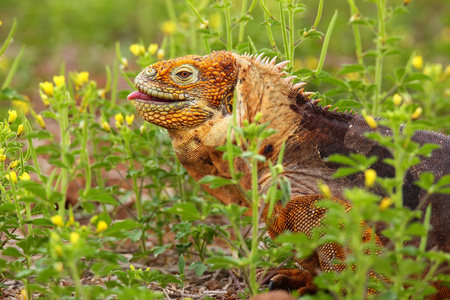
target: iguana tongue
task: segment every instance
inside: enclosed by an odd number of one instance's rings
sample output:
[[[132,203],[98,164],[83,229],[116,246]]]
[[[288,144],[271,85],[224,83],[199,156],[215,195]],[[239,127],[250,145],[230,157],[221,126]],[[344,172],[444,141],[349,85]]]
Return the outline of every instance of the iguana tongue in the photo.
[[[155,100],[155,98],[149,95],[143,93],[139,91],[134,91],[136,92],[133,92],[127,96],[127,100],[136,100],[134,99],[143,100]]]

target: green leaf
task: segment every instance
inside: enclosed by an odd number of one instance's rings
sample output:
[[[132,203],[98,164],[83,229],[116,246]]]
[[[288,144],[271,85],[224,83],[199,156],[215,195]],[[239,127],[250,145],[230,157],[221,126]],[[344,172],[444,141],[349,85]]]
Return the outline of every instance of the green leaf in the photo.
[[[43,199],[46,199],[46,193],[45,189],[42,184],[29,180],[25,181],[20,181],[18,184],[18,186],[39,197]]]
[[[360,170],[356,168],[346,167],[341,167],[343,168],[339,168],[333,175],[334,178],[338,178],[347,176],[360,172]]]
[[[6,256],[19,257],[23,257],[23,254],[15,248],[11,247],[8,247],[2,251],[2,255]]]
[[[140,223],[130,219],[126,219],[126,220],[116,222],[107,228],[103,234],[107,236],[113,236],[119,232],[124,231],[130,231],[134,229],[142,227]]]
[[[233,180],[220,177],[211,175],[207,175],[200,180],[198,182],[201,184],[209,184],[209,186],[212,190],[213,189],[228,185],[233,184]]]
[[[25,223],[27,223],[36,225],[47,226],[51,226],[53,225],[51,221],[47,218],[35,218],[37,219],[33,219]]]
[[[185,272],[185,268],[186,264],[183,254],[181,254],[179,258],[178,267],[179,268],[179,272],[180,274],[184,274]]]
[[[365,70],[364,66],[363,66],[359,64],[344,64],[341,69],[338,73],[339,74],[344,74],[358,72],[364,72]]]
[[[82,195],[82,199],[87,201],[103,203],[114,205],[118,204],[116,200],[105,190],[100,188],[91,188],[86,195],[83,195],[83,189],[80,190],[80,194]]]
[[[224,256],[218,257],[219,256],[215,257],[207,258],[206,263],[210,264],[212,270],[221,269],[219,268],[229,269],[233,267],[240,267],[241,265],[241,259],[228,256]]]
[[[330,156],[325,158],[324,161],[329,162],[342,164],[352,166],[358,166],[358,165],[354,160],[347,156],[339,154],[334,154]]]
[[[190,270],[193,270],[198,277],[202,276],[207,269],[208,269],[208,266],[199,261],[193,261],[189,267]]]
[[[432,80],[432,78],[422,73],[413,73],[407,77],[405,81],[407,82],[416,81],[416,80],[421,81],[428,81]]]
[[[195,206],[191,203],[177,203],[167,210],[169,212],[180,216],[182,220],[190,221],[201,220],[204,218],[199,212]]]

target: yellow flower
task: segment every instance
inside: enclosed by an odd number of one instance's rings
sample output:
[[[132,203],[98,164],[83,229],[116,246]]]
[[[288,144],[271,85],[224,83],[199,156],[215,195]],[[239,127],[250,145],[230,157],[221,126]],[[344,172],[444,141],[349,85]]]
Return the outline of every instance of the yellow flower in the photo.
[[[25,181],[26,181],[30,180],[30,176],[27,172],[23,172],[21,176],[19,176],[19,179]]]
[[[75,73],[75,75],[73,79],[75,84],[79,87],[80,87],[89,82],[89,73],[85,71],[79,73]]]
[[[134,272],[135,270],[135,269],[134,265],[130,265],[130,270]]]
[[[79,242],[80,236],[77,232],[71,232],[70,235],[70,242],[73,244],[77,244]]]
[[[97,223],[96,233],[100,233],[104,231],[108,228],[108,224],[105,221],[101,220]]]
[[[2,162],[6,160],[6,155],[0,154],[0,162]]]
[[[54,265],[54,269],[59,272],[62,272],[64,269],[63,263],[61,262],[56,262]]]
[[[320,182],[318,186],[319,188],[319,189],[325,198],[327,198],[331,199],[332,197],[331,191],[328,185],[321,183]]]
[[[65,226],[64,225],[64,223],[62,217],[59,215],[55,215],[51,217],[51,222],[55,225],[59,227]]]
[[[365,115],[364,118],[367,123],[372,129],[376,129],[377,128],[377,124],[375,120],[372,116],[368,115]]]
[[[12,161],[9,166],[10,169],[14,169],[19,163],[19,161],[17,160],[13,161]]]
[[[402,100],[402,98],[400,94],[396,93],[393,97],[393,102],[395,106],[399,106],[401,104]]]
[[[107,132],[111,132],[111,129],[108,122],[104,121],[103,121],[101,125],[102,125],[103,130],[105,130]]]
[[[61,246],[62,245],[56,245],[54,248],[55,252],[58,257],[62,257],[63,255],[63,250]]]
[[[422,70],[423,66],[423,57],[419,55],[413,57],[412,62],[413,67],[417,70]]]
[[[373,186],[377,177],[377,174],[375,170],[371,169],[367,169],[364,173],[365,177],[365,186],[369,188]]]
[[[149,54],[152,55],[153,55],[157,52],[158,48],[158,44],[154,43],[153,43],[149,45],[148,50]]]
[[[65,78],[62,74],[61,76],[55,76],[53,77],[53,81],[57,87],[60,87],[65,84]]]
[[[156,54],[158,60],[162,60],[164,58],[165,54],[165,53],[164,49],[160,48],[159,50],[158,48],[157,54],[157,56]]]
[[[383,198],[379,205],[379,209],[382,211],[386,209],[393,203],[391,199],[388,197],[384,197],[386,198]]]
[[[121,125],[125,124],[124,123],[124,118],[122,114],[120,113],[118,114],[116,114],[115,117],[116,122],[120,124]]]
[[[10,124],[14,123],[15,119],[16,121],[17,116],[17,112],[14,110],[8,110],[9,117],[8,119],[8,123]]]
[[[137,44],[131,44],[129,48],[130,52],[132,52],[134,56],[141,56],[145,54],[145,47],[143,45]]]
[[[41,82],[39,85],[40,89],[48,96],[52,96],[53,94],[53,84],[51,82],[45,81],[46,82]]]
[[[175,22],[171,21],[166,21],[161,25],[161,29],[163,32],[164,33],[169,35],[174,33],[176,29],[177,26]]]
[[[411,116],[412,119],[414,120],[418,118],[419,118],[420,114],[421,116],[422,111],[423,111],[421,107],[417,107],[416,109]]]
[[[0,27],[2,25],[2,21],[0,19]]]
[[[127,123],[129,126],[133,123],[135,116],[133,115],[127,115],[125,118]]]
[[[13,171],[11,171],[8,175],[7,173],[5,177],[9,180],[14,183],[17,183],[18,182],[17,178],[17,174]]]
[[[36,117],[36,120],[39,126],[43,129],[47,128],[46,127],[46,125],[44,120],[42,116],[42,115],[38,114]]]

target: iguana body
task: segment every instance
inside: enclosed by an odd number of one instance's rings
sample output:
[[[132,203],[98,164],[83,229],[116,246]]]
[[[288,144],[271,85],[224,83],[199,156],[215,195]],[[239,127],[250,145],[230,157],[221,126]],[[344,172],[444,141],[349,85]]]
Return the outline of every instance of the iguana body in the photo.
[[[222,152],[215,149],[225,144],[227,131],[232,115],[232,101],[236,101],[236,117],[238,125],[242,125],[244,120],[253,121],[256,113],[262,112],[261,124],[267,122],[278,132],[262,141],[261,154],[276,164],[282,144],[287,142],[283,162],[283,175],[289,179],[292,189],[291,201],[285,207],[277,206],[274,215],[268,216],[269,224],[268,231],[272,238],[286,230],[307,233],[320,223],[322,213],[316,214],[315,202],[322,197],[317,186],[318,179],[328,185],[334,197],[344,205],[343,189],[364,184],[364,179],[361,174],[339,179],[331,178],[339,165],[324,162],[323,158],[335,153],[345,154],[358,153],[368,156],[375,155],[381,158],[372,168],[376,170],[379,176],[394,176],[392,168],[381,161],[390,156],[389,151],[364,137],[364,133],[370,130],[363,118],[352,114],[329,112],[309,100],[301,88],[302,84],[293,85],[290,78],[284,78],[283,68],[285,63],[276,64],[272,60],[242,56],[229,52],[220,51],[204,56],[189,56],[157,63],[148,67],[137,76],[135,83],[138,91],[129,95],[128,99],[133,100],[140,115],[148,122],[167,128],[177,157],[192,177],[197,181],[207,175],[213,175],[230,178],[228,163],[222,159]],[[450,172],[450,137],[435,133],[420,131],[412,139],[419,143],[434,143],[443,146],[408,172],[404,187],[404,205],[412,209],[416,208],[426,193],[413,184],[422,171],[432,171],[437,179]],[[420,206],[424,208],[432,202],[431,230],[427,248],[435,247],[450,253],[450,198],[443,195],[432,195]],[[320,248],[311,259],[300,262],[304,270],[299,270],[300,294],[315,292],[312,278],[316,272],[334,270],[335,266],[331,262],[340,246]],[[249,207],[242,190],[250,189],[250,173],[245,164],[236,158],[234,167],[245,174],[241,179],[242,188],[231,185],[215,189],[202,185],[204,189],[225,204],[234,203]],[[258,164],[259,189],[265,191],[270,183],[270,172],[267,164]]]

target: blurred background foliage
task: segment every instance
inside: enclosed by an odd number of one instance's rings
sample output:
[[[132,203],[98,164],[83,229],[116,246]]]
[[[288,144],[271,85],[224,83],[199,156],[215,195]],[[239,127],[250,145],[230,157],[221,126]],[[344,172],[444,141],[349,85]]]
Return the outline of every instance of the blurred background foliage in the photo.
[[[114,43],[121,42],[123,56],[131,56],[127,46],[139,41],[145,45],[152,43],[162,44],[165,36],[164,30],[173,30],[164,26],[166,21],[173,21],[176,25],[173,37],[175,41],[175,53],[166,51],[166,59],[170,54],[178,56],[190,53],[203,54],[198,46],[200,40],[199,36],[191,36],[192,28],[200,28],[200,22],[190,9],[187,1],[181,0],[80,0],[76,1],[60,0],[22,1],[12,0],[1,0],[0,5],[0,19],[4,25],[0,27],[0,41],[5,39],[14,18],[18,19],[18,28],[13,45],[9,49],[0,64],[0,72],[7,70],[22,44],[26,46],[21,65],[13,83],[16,89],[30,96],[32,103],[37,95],[37,84],[59,72],[62,63],[65,62],[67,70],[88,70],[93,79],[104,82],[104,65],[110,64],[115,55]],[[405,63],[414,51],[424,57],[424,61],[430,63],[441,63],[444,69],[450,62],[450,1],[418,1],[412,0],[405,7],[411,12],[394,18],[388,25],[390,32],[399,37],[399,48],[408,50],[403,56],[394,55],[386,58],[386,67],[391,66],[390,61]],[[351,17],[347,1],[325,1],[323,15],[318,30],[324,32],[336,8],[339,14],[330,44],[324,70],[330,71],[337,70],[342,63],[356,63],[352,30],[349,21]],[[212,46],[212,50],[220,50],[226,48],[222,42],[225,23],[223,12],[214,7],[223,5],[223,1],[202,0],[195,1],[194,5],[202,17],[209,21],[209,28],[220,36]],[[314,70],[323,42],[308,40],[296,48],[294,68],[307,67]],[[256,5],[246,29],[257,49],[270,48],[262,23],[265,19],[260,5]],[[296,25],[298,29],[311,27],[316,16],[318,1],[305,0],[306,11],[296,14]],[[358,1],[357,5],[364,16],[376,18],[375,4],[370,1]],[[367,29],[362,29],[363,45],[370,45],[375,36]],[[233,1],[232,9],[234,15],[240,15],[241,1]],[[269,11],[277,11],[278,1],[268,1]],[[234,26],[233,32],[236,41],[238,27]],[[274,38],[281,44],[281,33]],[[235,18],[231,23],[236,24]]]

